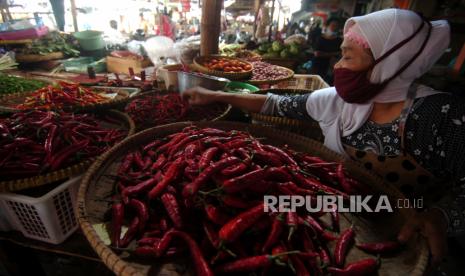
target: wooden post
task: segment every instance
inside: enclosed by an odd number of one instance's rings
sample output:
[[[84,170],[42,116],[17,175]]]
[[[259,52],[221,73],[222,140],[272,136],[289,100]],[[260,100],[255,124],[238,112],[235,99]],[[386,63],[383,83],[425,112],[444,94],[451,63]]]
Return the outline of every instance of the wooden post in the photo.
[[[221,29],[221,12],[223,0],[203,0],[202,6],[201,29],[201,47],[200,51],[202,56],[207,55],[218,54],[219,50],[218,46],[219,42],[219,37]]]
[[[257,26],[257,20],[259,12],[261,7],[264,2],[264,0],[255,0],[254,5],[254,12],[255,10],[254,17],[253,35],[254,40],[255,38],[256,40]]]
[[[78,32],[77,14],[76,6],[75,1],[76,0],[70,0],[71,8],[72,17],[73,21],[74,31],[77,32]]]
[[[274,17],[275,5],[275,0],[272,0],[271,18],[270,22],[268,38],[268,42],[271,42],[272,34],[273,21]]]

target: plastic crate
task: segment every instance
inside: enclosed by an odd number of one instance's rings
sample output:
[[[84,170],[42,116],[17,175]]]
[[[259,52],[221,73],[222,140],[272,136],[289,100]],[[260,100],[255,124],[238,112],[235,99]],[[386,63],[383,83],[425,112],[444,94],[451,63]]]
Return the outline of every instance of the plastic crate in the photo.
[[[54,244],[58,244],[62,242],[76,230],[78,226],[74,211],[79,183],[82,176],[77,176],[61,184],[42,196],[38,197],[34,197],[12,193],[8,193],[0,194],[0,204],[2,208],[5,219],[9,220],[9,223],[14,230],[19,230],[26,237]]]
[[[271,88],[288,89],[301,89],[312,90],[312,91],[329,87],[329,85],[318,75],[304,75],[296,74],[291,79],[284,81],[281,82],[275,85],[271,86]]]

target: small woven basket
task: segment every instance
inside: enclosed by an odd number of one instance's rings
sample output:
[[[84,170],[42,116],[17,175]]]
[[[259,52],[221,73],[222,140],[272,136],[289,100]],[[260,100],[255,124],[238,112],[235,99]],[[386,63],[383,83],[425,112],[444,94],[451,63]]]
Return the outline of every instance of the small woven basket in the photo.
[[[237,58],[224,56],[201,56],[194,58],[193,64],[194,68],[202,73],[219,77],[222,77],[231,80],[241,80],[248,79],[252,74],[252,69],[248,71],[244,72],[226,72],[215,70],[208,69],[207,67],[203,66],[204,63],[212,59],[219,58],[230,60],[240,61],[244,63],[248,64],[253,68],[252,64],[246,61]]]
[[[252,124],[263,125],[272,127],[288,131],[302,135],[316,140],[321,142],[324,138],[320,127],[317,121],[309,118],[305,120],[289,119],[291,118],[283,117],[273,116],[256,113],[251,113]],[[313,92],[312,90],[296,89],[269,89],[267,90],[261,90],[255,93],[264,94],[271,93],[279,95],[298,95],[305,94]]]

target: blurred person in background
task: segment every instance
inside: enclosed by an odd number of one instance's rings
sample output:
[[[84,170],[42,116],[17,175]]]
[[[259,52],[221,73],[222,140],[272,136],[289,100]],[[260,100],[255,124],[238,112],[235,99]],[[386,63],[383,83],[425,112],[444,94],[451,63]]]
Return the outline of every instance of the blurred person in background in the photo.
[[[333,81],[332,73],[330,72],[331,64],[336,62],[341,53],[340,49],[343,39],[338,35],[341,25],[339,19],[334,17],[328,19],[325,25],[325,28],[319,37],[315,35],[313,43],[314,54],[314,58],[312,60],[312,66],[311,73],[320,75],[325,81],[331,85]]]

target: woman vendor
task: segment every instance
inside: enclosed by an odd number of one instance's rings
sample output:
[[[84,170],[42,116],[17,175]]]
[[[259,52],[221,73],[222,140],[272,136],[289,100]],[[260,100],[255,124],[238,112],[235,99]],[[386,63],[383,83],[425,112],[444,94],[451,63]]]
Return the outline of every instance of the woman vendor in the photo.
[[[335,87],[318,90],[310,94],[293,96],[265,95],[241,95],[207,90],[199,87],[188,90],[183,95],[193,104],[207,104],[215,101],[229,103],[237,107],[269,115],[277,115],[300,119],[313,119],[318,121],[325,137],[325,146],[339,153],[344,154],[362,163],[367,169],[372,170],[397,187],[408,197],[424,196],[426,202],[430,202],[427,209],[414,215],[401,229],[398,239],[404,243],[418,230],[427,238],[434,262],[439,263],[446,252],[446,235],[456,235],[465,233],[465,99],[436,90],[413,82],[429,70],[449,45],[450,31],[447,21],[425,21],[422,17],[411,11],[395,9],[388,9],[349,19],[344,26],[344,40],[341,48],[343,57],[334,67]]]

